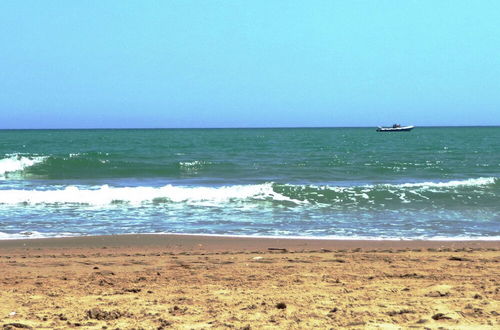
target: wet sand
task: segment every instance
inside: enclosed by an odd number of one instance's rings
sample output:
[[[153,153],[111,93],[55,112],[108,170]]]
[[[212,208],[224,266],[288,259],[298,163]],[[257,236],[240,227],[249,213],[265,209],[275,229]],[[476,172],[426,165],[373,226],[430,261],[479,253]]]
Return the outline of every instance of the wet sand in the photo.
[[[74,327],[93,329],[233,328],[238,329],[282,328],[414,328],[419,329],[496,328],[500,327],[500,241],[396,241],[310,240],[239,238],[173,235],[119,235],[115,236],[0,241],[0,326],[7,328],[64,328]]]

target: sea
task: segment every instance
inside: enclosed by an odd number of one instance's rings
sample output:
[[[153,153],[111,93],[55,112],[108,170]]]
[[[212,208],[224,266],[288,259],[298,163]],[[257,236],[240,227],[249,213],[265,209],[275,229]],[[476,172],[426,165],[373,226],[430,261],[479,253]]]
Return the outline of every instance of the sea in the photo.
[[[328,238],[347,239],[500,240],[500,127],[417,127],[412,132],[381,133],[372,128],[150,129],[50,130],[0,130],[0,239],[151,233],[168,233],[240,236]]]

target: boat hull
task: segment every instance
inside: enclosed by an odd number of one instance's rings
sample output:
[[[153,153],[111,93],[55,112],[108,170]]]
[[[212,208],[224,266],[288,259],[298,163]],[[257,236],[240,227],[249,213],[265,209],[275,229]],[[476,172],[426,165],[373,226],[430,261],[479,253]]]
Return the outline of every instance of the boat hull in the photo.
[[[377,128],[376,132],[407,132],[411,131],[414,127],[415,126],[407,126],[403,127],[381,127]]]

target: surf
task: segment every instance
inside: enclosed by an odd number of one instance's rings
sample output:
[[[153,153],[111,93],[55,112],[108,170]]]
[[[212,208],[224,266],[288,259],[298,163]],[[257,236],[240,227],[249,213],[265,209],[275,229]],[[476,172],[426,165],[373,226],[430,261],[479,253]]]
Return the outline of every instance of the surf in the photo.
[[[482,196],[484,201],[493,200],[498,192],[499,180],[493,177],[463,179],[444,182],[427,182],[415,183],[356,185],[351,186],[282,184],[273,182],[249,185],[203,186],[181,186],[169,184],[159,187],[142,186],[124,187],[114,187],[107,184],[94,186],[61,185],[43,189],[0,189],[0,204],[23,204],[27,205],[42,204],[71,204],[104,205],[123,203],[138,205],[148,203],[210,203],[219,204],[241,202],[249,203],[261,201],[278,202],[284,202],[296,205],[313,204],[319,206],[328,206],[337,207],[348,206],[371,207],[410,203],[420,203],[435,204],[441,202],[452,204],[471,203],[470,197]]]
[[[28,168],[33,166],[37,164],[43,163],[47,158],[42,156],[27,156],[20,154],[11,154],[4,158],[0,159],[0,178],[4,178],[11,174],[22,172]]]

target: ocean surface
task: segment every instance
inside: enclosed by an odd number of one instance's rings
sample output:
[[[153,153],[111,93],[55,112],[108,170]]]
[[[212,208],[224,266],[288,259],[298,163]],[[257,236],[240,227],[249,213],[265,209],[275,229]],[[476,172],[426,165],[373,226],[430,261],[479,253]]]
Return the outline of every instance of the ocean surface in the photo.
[[[372,128],[208,129],[104,130],[0,130],[0,239],[27,237],[50,237],[134,233],[179,233],[258,236],[287,236],[384,239],[500,239],[500,127],[469,127],[416,128],[409,133],[378,133]]]

